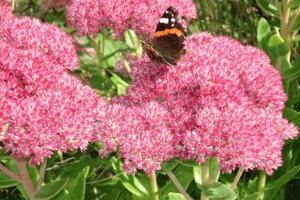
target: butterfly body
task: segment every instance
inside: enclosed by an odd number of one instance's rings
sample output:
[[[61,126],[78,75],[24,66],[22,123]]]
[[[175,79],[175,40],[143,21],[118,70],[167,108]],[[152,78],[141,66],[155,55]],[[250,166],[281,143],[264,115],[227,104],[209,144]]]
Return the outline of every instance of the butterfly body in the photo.
[[[185,36],[184,35],[184,29],[180,22],[179,22],[177,10],[171,6],[165,11],[159,20],[155,33],[150,45],[144,42],[142,42],[147,53],[150,59],[159,62],[165,63],[169,65],[176,65],[181,56],[185,53],[184,44],[183,44]]]

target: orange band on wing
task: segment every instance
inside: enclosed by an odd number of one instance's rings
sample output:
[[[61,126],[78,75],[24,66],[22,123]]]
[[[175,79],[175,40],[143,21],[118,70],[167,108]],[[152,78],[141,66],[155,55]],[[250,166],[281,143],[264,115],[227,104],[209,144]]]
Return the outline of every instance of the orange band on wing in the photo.
[[[162,31],[159,31],[155,32],[154,36],[157,37],[165,36],[166,35],[171,34],[175,34],[179,37],[183,35],[183,32],[180,30],[176,28],[171,28],[173,29],[166,29]]]

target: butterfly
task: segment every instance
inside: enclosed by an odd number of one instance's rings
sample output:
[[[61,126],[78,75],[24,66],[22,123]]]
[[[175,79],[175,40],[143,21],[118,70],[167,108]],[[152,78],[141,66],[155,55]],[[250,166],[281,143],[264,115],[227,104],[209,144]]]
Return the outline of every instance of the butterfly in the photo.
[[[176,66],[180,58],[185,52],[184,45],[185,33],[185,29],[179,21],[178,16],[178,11],[171,5],[163,14],[160,18],[153,38],[150,44],[146,43],[147,42],[142,41],[142,43],[146,51],[146,52],[150,59],[158,62]]]

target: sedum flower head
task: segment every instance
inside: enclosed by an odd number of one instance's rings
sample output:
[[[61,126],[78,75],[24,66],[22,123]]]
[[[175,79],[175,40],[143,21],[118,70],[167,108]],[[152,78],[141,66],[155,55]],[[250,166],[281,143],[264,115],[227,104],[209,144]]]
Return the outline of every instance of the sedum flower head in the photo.
[[[142,170],[149,175],[160,169],[163,162],[171,158],[172,152],[172,136],[167,126],[168,112],[156,102],[149,102],[141,106],[130,106],[130,107],[120,104],[111,104],[108,109],[107,114],[107,118],[109,121],[109,126],[106,133],[102,133],[101,138],[106,138],[103,142],[105,144],[104,148],[101,152],[102,155],[115,151],[118,146],[123,162],[123,167],[127,172],[132,174],[136,172],[136,170]]]
[[[159,18],[166,9],[170,6],[174,6],[178,11],[180,16],[184,16],[189,19],[196,17],[196,7],[192,0],[184,0],[172,1],[168,0],[140,1],[131,0],[127,1],[123,0],[110,0],[106,1],[100,0],[97,1],[93,0],[72,0],[67,9],[67,20],[69,25],[74,26],[79,33],[83,35],[94,34],[101,31],[104,28],[111,28],[116,35],[122,35],[124,31],[130,28],[134,29],[139,34],[143,34],[149,36],[154,33]]]
[[[12,48],[17,48],[20,52],[23,51],[27,54],[31,54],[34,56],[42,56],[55,64],[60,67],[51,70],[59,70],[74,69],[78,68],[79,59],[75,56],[76,54],[76,49],[72,43],[72,38],[62,31],[57,28],[56,26],[45,23],[41,23],[38,19],[32,19],[25,17],[25,18],[4,20],[1,24],[0,35],[1,33],[1,41],[3,41],[7,44]],[[49,67],[46,64],[44,67],[45,68]]]
[[[101,119],[104,102],[94,93],[92,89],[84,85],[78,80],[67,73],[67,69],[73,69],[78,67],[78,60],[75,49],[70,38],[56,27],[26,18],[16,18],[0,22],[0,32],[1,36],[0,43],[0,123],[1,127],[5,124],[9,124],[7,132],[0,135],[0,140],[3,144],[6,151],[10,152],[14,157],[23,158],[29,158],[32,164],[39,164],[46,158],[50,157],[53,152],[58,150],[62,152],[78,148],[82,150],[86,148],[89,142],[95,139],[96,132],[99,131],[99,123],[96,119]]]
[[[113,101],[118,102],[124,102],[128,105],[142,106],[147,102],[156,101],[169,112],[168,126],[172,133],[175,155],[185,159],[194,159],[203,164],[207,157],[219,156],[223,171],[231,171],[238,167],[246,169],[252,169],[256,168],[266,170],[269,174],[281,164],[281,150],[285,139],[296,137],[298,130],[284,119],[281,114],[286,98],[283,88],[280,74],[272,67],[268,58],[262,51],[250,46],[244,46],[232,39],[225,37],[214,37],[206,33],[202,33],[187,37],[185,44],[186,52],[176,67],[172,67],[156,63],[145,57],[134,62],[132,71],[133,83],[130,87],[126,96],[120,97]]]
[[[7,19],[12,18],[14,17],[12,13],[12,11],[10,5],[11,5],[10,1],[8,1],[2,0],[0,3],[0,21],[6,20]]]

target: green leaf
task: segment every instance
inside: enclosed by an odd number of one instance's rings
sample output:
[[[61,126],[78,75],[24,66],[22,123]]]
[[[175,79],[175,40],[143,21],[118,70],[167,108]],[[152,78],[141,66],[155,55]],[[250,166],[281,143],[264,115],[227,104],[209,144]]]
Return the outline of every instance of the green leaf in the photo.
[[[292,25],[291,31],[294,32],[294,31],[298,31],[300,28],[300,16],[298,16],[295,21]]]
[[[127,32],[126,30],[124,35],[125,41],[126,43],[129,47],[134,48],[137,46],[138,41],[137,36],[133,30],[132,29],[128,29]]]
[[[128,83],[126,82],[121,78],[119,78],[121,77],[115,74],[116,73],[111,73],[114,78],[114,83],[117,84],[121,84],[125,86],[128,86]]]
[[[29,198],[27,193],[25,189],[22,184],[17,185],[16,187],[21,194],[24,199],[29,200],[31,199]]]
[[[4,152],[4,151],[0,146],[0,159],[1,161],[11,159],[12,158],[10,154]]]
[[[130,29],[128,29],[125,33],[125,41],[127,45],[131,48],[135,50],[134,52],[139,58],[142,54],[142,46],[140,40],[134,31]]]
[[[93,192],[87,193],[86,199],[89,200],[112,200],[133,200],[134,198],[134,196],[120,184],[116,184],[118,185],[111,186],[111,185],[103,187],[93,187]]]
[[[209,164],[209,173],[210,179],[212,182],[216,182],[219,178],[220,174],[220,166],[219,159],[217,157],[213,157],[208,160]]]
[[[286,198],[285,189],[287,188],[282,187],[284,188],[279,188],[265,192],[264,193],[264,199],[271,200],[285,200]],[[294,199],[293,198],[290,198],[290,199]],[[294,198],[295,199],[296,199],[298,198]]]
[[[180,165],[177,167],[172,171],[175,176],[182,186],[186,189],[187,189],[192,182],[193,180],[193,172],[192,168],[187,166],[181,165]],[[160,189],[160,193],[162,194],[162,197],[167,197],[170,192],[178,193],[179,192],[171,180],[170,180]]]
[[[176,160],[170,160],[172,161],[168,161],[164,163],[163,162],[162,169],[163,171],[167,172],[171,171],[179,165],[178,162],[174,161]]]
[[[1,172],[0,173],[0,189],[6,188],[18,185],[19,183],[14,180],[5,174]]]
[[[147,193],[146,189],[139,180],[135,177],[132,177],[131,175],[131,177],[124,181],[121,181],[124,187],[129,191],[135,195],[141,198],[145,198],[145,196],[149,196],[145,193]]]
[[[80,200],[84,200],[85,194],[86,182],[86,178],[88,174],[89,170],[89,167],[85,167],[82,171],[77,174],[76,176],[70,177],[70,180],[63,191],[59,195],[56,199],[57,200],[75,200],[73,199]]]
[[[300,127],[300,114],[295,110],[291,108],[284,108],[283,113],[284,118],[288,119],[288,120],[293,122],[294,123],[299,127]]]
[[[61,192],[66,186],[69,181],[69,179],[63,179],[55,181],[54,181],[48,184],[43,186],[41,190],[35,197],[35,199],[42,200],[49,200],[53,198]]]
[[[260,195],[260,193],[256,192],[255,193],[248,195],[247,194],[244,196],[245,197],[240,200],[254,200],[258,199],[258,198]]]
[[[290,70],[292,68],[292,64],[291,63],[287,57],[282,57],[282,69],[283,71]]]
[[[38,181],[39,177],[39,171],[36,166],[32,166],[28,164],[27,165],[27,169],[31,178],[32,182],[36,185]]]
[[[256,192],[257,190],[258,184],[257,186],[258,182],[258,176],[257,176],[253,179],[249,179],[246,190],[247,190],[247,193],[251,194]]]
[[[284,86],[285,90],[288,94],[288,101],[286,103],[286,107],[290,107],[290,108],[294,107],[294,103],[295,104],[299,101],[300,95],[298,88],[299,86],[298,79],[293,79],[295,80],[285,81],[284,82]]]
[[[97,58],[99,62],[99,65],[103,68],[112,68],[122,55],[122,52],[127,52],[129,48],[124,49],[124,47],[127,47],[123,41],[112,39],[114,38],[109,38],[106,33],[102,32],[97,35],[96,40],[90,39],[90,43],[92,44],[94,49],[95,49],[97,54]]]
[[[178,193],[169,193],[168,196],[168,200],[187,200],[185,198],[182,194]]]
[[[87,163],[85,159],[81,159],[83,160],[77,160],[70,165],[65,167],[61,170],[59,176],[62,178],[60,179],[69,178],[72,180],[73,177],[77,177],[79,173],[81,173],[84,169],[85,168],[90,164],[88,163]]]
[[[288,68],[283,71],[283,79],[286,81],[291,81],[297,79],[299,76],[300,78],[300,57],[297,57],[294,62],[292,66],[292,68]]]
[[[293,142],[289,142],[287,141],[282,151],[282,158],[284,165],[279,168],[273,175],[268,178],[268,182],[270,183],[275,180],[279,178],[285,174],[286,174],[287,171],[293,167],[297,165],[292,165],[292,159],[296,157],[293,156],[295,156],[299,157],[296,155],[299,148],[293,149],[294,144],[296,146],[297,144]]]
[[[299,6],[300,4],[300,0],[291,0],[289,4],[290,9],[291,8],[295,8]]]
[[[192,160],[184,160],[184,161],[180,159],[176,159],[174,160],[181,164],[188,167],[192,167],[199,166],[199,165],[196,161]]]
[[[274,189],[279,188],[286,184],[291,180],[292,180],[295,175],[300,171],[300,165],[298,165],[294,167],[288,171],[279,178],[274,181],[270,182],[272,183],[267,184],[267,187],[266,185],[265,190],[270,190]]]
[[[125,95],[127,90],[127,89],[128,88],[123,85],[117,85],[117,94],[120,95]]]
[[[228,184],[232,184],[233,181],[236,175],[236,173],[230,173],[232,174],[227,173],[223,173],[221,174],[220,175],[220,176],[218,180],[223,183]]]
[[[116,85],[117,89],[118,95],[124,95],[126,93],[128,85],[124,80],[117,75],[113,73],[112,74],[111,81]]]
[[[118,43],[116,41],[113,41],[113,40],[108,40],[109,39],[105,40],[104,52],[103,53],[103,59],[105,58],[105,60],[104,59],[105,63],[107,66],[111,67],[114,66],[117,61],[122,55],[121,53],[114,53],[114,52],[117,52],[117,50],[122,49],[121,47],[119,48],[119,47],[117,47],[118,46]],[[109,58],[108,55],[111,55],[112,53],[114,53],[114,56],[110,56]]]
[[[217,182],[207,186],[203,186],[202,192],[206,195],[205,196],[209,198],[210,199],[217,199],[228,200],[232,200],[237,199],[237,195],[233,190],[233,189],[226,185],[219,182]]]
[[[193,173],[194,179],[198,188],[201,189],[202,187],[202,183],[203,185],[202,180],[202,168],[200,166],[197,166],[193,167]]]
[[[271,35],[271,30],[268,22],[265,18],[261,18],[258,23],[257,32],[257,39],[259,43],[262,43],[263,40]]]
[[[278,10],[277,9],[273,4],[269,3],[271,1],[263,0],[256,0],[257,3],[261,10],[268,15],[272,16],[274,17],[279,16]]]
[[[273,59],[277,59],[278,57],[286,55],[289,51],[289,47],[288,46],[284,41],[280,35],[276,33],[277,34],[272,35],[268,42],[268,52],[271,56]]]
[[[116,174],[121,174],[117,177],[119,177],[122,184],[126,189],[136,196],[142,199],[146,199],[150,197],[151,196],[149,192],[151,189],[144,185],[143,184],[136,176],[131,176],[124,173],[122,169],[120,160],[115,159],[117,158],[112,158],[112,166]]]
[[[91,82],[92,87],[95,88],[100,89],[98,90],[104,91],[109,90],[113,85],[113,84],[109,77],[100,75],[101,74],[96,74],[92,76],[90,80]]]

